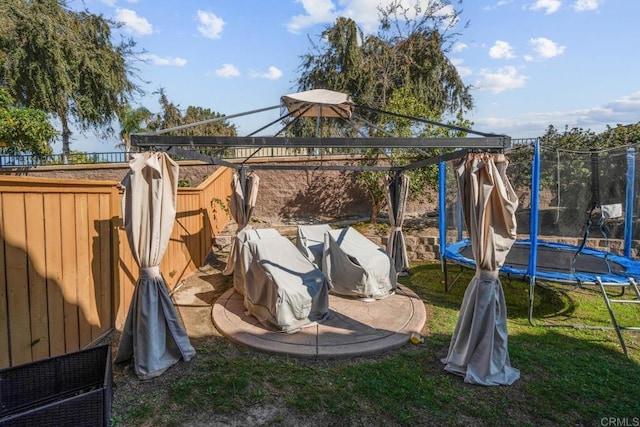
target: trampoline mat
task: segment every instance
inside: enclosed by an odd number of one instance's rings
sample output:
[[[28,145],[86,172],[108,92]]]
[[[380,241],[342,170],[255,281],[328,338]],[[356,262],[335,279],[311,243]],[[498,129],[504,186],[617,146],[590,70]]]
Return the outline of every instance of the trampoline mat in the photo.
[[[553,246],[539,245],[537,256],[537,272],[557,273],[570,275],[572,272],[572,264],[574,268],[573,271],[578,272],[596,275],[602,274],[603,275],[610,274],[624,276],[626,270],[621,264],[607,259],[603,256],[599,256],[588,253],[580,253],[576,256],[576,249],[572,247],[557,247]],[[527,271],[531,246],[528,243],[516,242],[507,256],[504,266],[517,270]],[[460,255],[473,260],[473,253],[470,245],[465,245],[460,251]]]

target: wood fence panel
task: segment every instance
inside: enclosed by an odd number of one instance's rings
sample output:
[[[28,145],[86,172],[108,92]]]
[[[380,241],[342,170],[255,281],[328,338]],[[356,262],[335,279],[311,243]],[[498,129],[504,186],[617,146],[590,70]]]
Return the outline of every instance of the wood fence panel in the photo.
[[[77,302],[76,304],[78,315],[79,348],[83,348],[91,343],[91,327],[89,318],[90,314],[92,283],[91,283],[89,267],[89,246],[88,214],[87,194],[75,194],[75,232],[77,242],[76,255],[76,269],[77,279],[76,286]]]
[[[45,242],[45,253],[48,318],[49,346],[50,357],[65,354],[66,349],[64,323],[64,298],[61,285],[63,279],[62,264],[62,245],[63,239],[61,229],[61,217],[60,194],[56,193],[44,193],[45,226],[46,233]]]
[[[77,279],[76,260],[77,246],[75,220],[75,205],[74,200],[76,196],[72,193],[61,194],[61,232],[63,240],[62,251],[62,281],[60,284],[64,299],[63,306],[65,338],[65,349],[67,353],[80,349],[78,312],[77,305],[78,301],[77,292]]]
[[[26,224],[28,224],[26,250],[29,262],[29,311],[31,320],[32,356],[34,360],[42,359],[49,356],[48,321],[46,290],[45,230],[44,217],[44,202],[41,194],[26,193],[25,198],[25,206]]]
[[[233,169],[224,167],[219,169],[198,188],[202,188],[201,197],[201,203],[210,231],[209,235],[214,236],[221,232],[231,218],[228,211],[228,202],[232,192],[231,184],[233,173]],[[206,243],[209,247],[212,242],[210,241]]]
[[[99,234],[100,202],[103,195],[88,195],[87,214],[87,242],[88,280],[87,293],[88,297],[87,318],[89,326],[89,343],[93,342],[99,335],[100,320],[98,309],[100,302],[101,264],[101,254],[99,244]]]
[[[92,338],[96,340],[110,330],[113,324],[112,302],[114,294],[114,289],[118,288],[117,276],[112,273],[113,264],[112,260],[117,258],[113,257],[113,251],[111,246],[112,240],[102,236],[116,235],[112,232],[114,220],[112,214],[112,205],[118,200],[115,188],[110,194],[101,194],[99,201],[99,209],[97,218],[94,220],[96,233],[93,237],[93,245],[94,255],[99,261],[99,276],[96,282],[96,294],[98,303],[96,308],[97,314],[96,322],[93,327]]]
[[[24,195],[19,193],[3,194],[3,205],[7,210],[7,215],[3,215],[3,226],[5,243],[7,290],[7,310],[9,318],[10,356],[12,364],[26,363],[32,360],[31,353],[31,341],[29,307],[28,272],[26,248],[27,244],[26,231],[26,219],[24,202]]]
[[[0,262],[0,367],[10,366],[10,352],[9,354],[10,345],[9,341],[7,295],[7,288],[5,262]],[[4,242],[0,242],[0,260],[6,260],[5,253],[5,247]],[[4,227],[3,215],[0,215],[0,236],[5,236]],[[3,198],[0,193],[0,213],[5,213]]]

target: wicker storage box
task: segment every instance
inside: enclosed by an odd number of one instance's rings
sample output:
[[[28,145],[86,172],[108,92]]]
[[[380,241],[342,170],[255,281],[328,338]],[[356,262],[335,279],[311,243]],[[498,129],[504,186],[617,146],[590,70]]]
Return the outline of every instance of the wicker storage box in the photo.
[[[0,426],[53,426],[57,427],[70,426],[108,426],[110,422],[112,393],[112,376],[111,349],[109,345],[103,345],[68,354],[0,370]]]

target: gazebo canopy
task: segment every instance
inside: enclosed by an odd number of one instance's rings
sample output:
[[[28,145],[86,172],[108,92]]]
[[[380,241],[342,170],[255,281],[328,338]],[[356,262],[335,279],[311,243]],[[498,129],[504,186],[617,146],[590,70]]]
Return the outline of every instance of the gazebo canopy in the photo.
[[[295,117],[317,117],[350,118],[353,110],[353,103],[351,99],[347,94],[323,89],[315,89],[309,91],[301,92],[282,96],[281,100],[291,114]]]
[[[378,109],[354,103],[348,94],[322,89],[311,90],[282,96],[278,105],[220,117],[152,132],[131,135],[132,146],[161,149],[180,156],[228,166],[235,168],[246,167],[268,169],[281,169],[304,168],[303,165],[292,166],[280,165],[238,165],[222,161],[221,159],[201,154],[193,150],[199,148],[253,148],[257,149],[269,147],[309,148],[383,148],[387,149],[402,148],[450,148],[459,149],[455,152],[401,167],[393,166],[383,167],[384,170],[410,169],[463,156],[470,150],[479,150],[501,151],[511,145],[511,137],[504,135],[481,132],[452,125]],[[279,118],[244,136],[187,136],[167,135],[168,133],[200,125],[258,113],[279,108],[282,112]],[[463,137],[397,137],[369,122],[363,114],[367,112],[407,119],[416,123],[421,123],[463,132],[471,136]],[[345,128],[354,130],[360,136],[328,137],[319,137],[318,130],[320,118],[332,118],[343,121]],[[288,127],[301,117],[317,118],[318,122],[314,136],[298,137],[289,137],[281,135]],[[254,136],[275,125],[285,123],[284,127],[271,135]],[[367,137],[362,130],[373,128],[385,137]],[[376,167],[365,168],[361,167],[333,165],[330,169],[354,169],[363,170]]]

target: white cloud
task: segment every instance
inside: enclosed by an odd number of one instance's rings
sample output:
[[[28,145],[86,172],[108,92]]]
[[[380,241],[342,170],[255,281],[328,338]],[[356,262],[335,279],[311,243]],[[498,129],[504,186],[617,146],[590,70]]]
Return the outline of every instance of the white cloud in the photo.
[[[482,9],[487,10],[492,10],[497,9],[497,8],[513,2],[513,0],[498,0],[495,5],[491,6],[486,6]]]
[[[455,66],[458,73],[462,78],[467,77],[473,74],[471,68],[464,66],[463,67],[464,59],[455,58],[450,60],[454,66]]]
[[[461,42],[456,42],[453,46],[452,48],[452,52],[457,53],[458,53],[466,49],[468,49],[469,46],[466,44]]]
[[[523,57],[526,62],[529,62],[534,61],[535,58],[531,55],[527,55],[529,54],[523,56]]]
[[[135,11],[128,9],[117,8],[116,11],[116,21],[123,22],[125,31],[132,34],[141,35],[139,36],[152,34],[153,30],[151,23],[146,19],[137,15]]]
[[[102,3],[108,5],[106,6],[115,7],[118,1],[119,0],[101,0]],[[134,4],[138,3],[138,0],[124,0],[128,3]]]
[[[176,66],[181,67],[187,64],[187,60],[183,58],[177,57],[173,58],[169,57],[162,58],[154,54],[145,54],[141,55],[141,59],[145,60],[150,61],[155,65],[164,66]]]
[[[197,11],[197,19],[200,24],[196,27],[201,35],[207,38],[214,39],[218,39],[221,37],[223,29],[225,22],[221,18],[217,16],[213,13],[200,10]]]
[[[366,33],[373,33],[379,25],[378,7],[384,7],[398,0],[295,0],[302,5],[305,13],[293,16],[286,25],[289,32],[298,33],[304,29],[317,24],[333,23],[339,15],[353,19]],[[454,7],[447,4],[441,6],[439,2],[427,1],[422,0],[423,9],[433,7],[434,16],[450,16],[454,11]],[[416,0],[399,0],[401,6],[409,11],[409,18],[414,10]],[[442,23],[445,27],[456,23],[450,20],[446,20]],[[343,7],[338,10],[337,5]]]
[[[508,42],[497,40],[493,46],[489,50],[489,56],[494,59],[507,59],[514,58],[513,49],[511,45]]]
[[[550,14],[554,13],[558,11],[561,5],[562,1],[560,0],[537,0],[535,4],[529,8],[534,11],[541,10],[545,10],[545,14]]]
[[[261,73],[257,71],[253,71],[249,73],[249,77],[254,78],[258,78],[270,80],[278,80],[281,76],[282,78],[282,72],[279,68],[272,65],[265,73]]]
[[[599,0],[576,0],[574,4],[573,5],[574,10],[578,12],[589,11],[593,11],[598,9],[599,5]]]
[[[239,70],[232,64],[227,64],[222,64],[224,65],[220,68],[215,70],[215,74],[220,77],[227,78],[238,76],[240,75],[240,74]]]
[[[544,134],[549,125],[553,125],[556,129],[563,131],[566,125],[569,128],[579,127],[597,132],[605,131],[607,125],[613,127],[619,124],[626,124],[637,123],[640,116],[640,91],[627,96],[596,106],[583,109],[563,111],[556,111],[541,113],[534,112],[521,114],[511,117],[495,117],[473,118],[475,129],[486,129],[493,132],[504,133],[514,138],[538,137]]]
[[[293,16],[287,25],[288,30],[293,33],[299,33],[302,29],[321,23],[325,23],[332,22],[337,16],[334,10],[335,6],[332,0],[297,0],[297,2],[301,3],[305,11],[305,14]]]
[[[282,77],[283,74],[281,70],[274,66],[270,66],[267,73],[262,74],[261,77],[270,80],[276,80]]]
[[[480,78],[475,85],[476,90],[481,91],[487,91],[497,94],[507,90],[517,89],[525,86],[526,81],[528,77],[518,73],[518,70],[513,66],[506,66],[494,72],[490,70],[484,69],[480,70]]]
[[[540,57],[545,58],[552,58],[556,56],[560,55],[565,51],[565,47],[558,44],[549,39],[542,37],[530,39],[530,43],[533,49]]]

